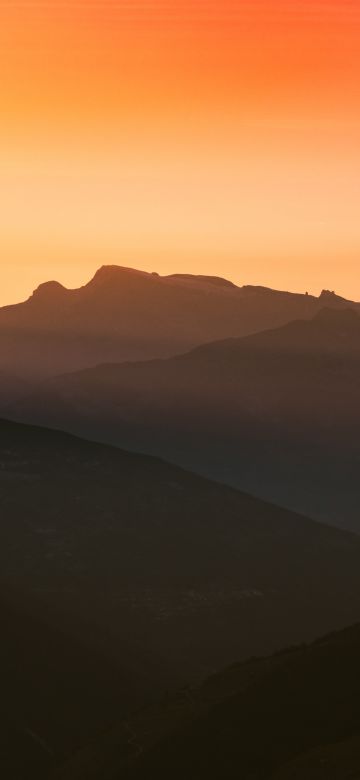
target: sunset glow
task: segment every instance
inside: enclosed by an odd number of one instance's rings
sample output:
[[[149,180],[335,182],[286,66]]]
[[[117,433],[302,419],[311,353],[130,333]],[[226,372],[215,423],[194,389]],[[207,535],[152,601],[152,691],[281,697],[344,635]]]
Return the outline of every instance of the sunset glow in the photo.
[[[326,286],[348,297],[360,299],[360,6],[358,0],[83,0],[0,0],[0,163],[1,167],[0,206],[1,304],[24,298],[43,279],[56,278],[71,287],[85,282],[101,263],[119,263],[162,273],[183,272],[220,274],[236,281],[318,293]]]

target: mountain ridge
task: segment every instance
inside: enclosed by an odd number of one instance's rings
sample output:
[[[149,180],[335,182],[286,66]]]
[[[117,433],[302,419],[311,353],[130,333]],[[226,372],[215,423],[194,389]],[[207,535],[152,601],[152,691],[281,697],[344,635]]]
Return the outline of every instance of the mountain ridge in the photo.
[[[294,319],[309,319],[326,304],[336,308],[348,306],[360,311],[360,304],[346,301],[334,295],[318,297],[246,285],[241,288],[228,280],[217,277],[186,274],[160,275],[122,266],[103,266],[99,269],[88,283],[76,289],[68,289],[55,280],[41,284],[26,301],[0,308],[0,364],[8,373],[32,380],[91,366],[103,362],[118,362],[171,357],[208,342],[233,337],[240,337],[282,325]]]
[[[150,281],[173,282],[177,283],[186,282],[192,282],[196,285],[203,283],[227,288],[252,294],[257,293],[284,295],[295,297],[305,297],[311,300],[327,300],[328,302],[360,305],[360,302],[352,301],[325,288],[322,289],[319,295],[289,291],[282,289],[278,289],[262,285],[253,285],[249,284],[239,285],[227,278],[213,275],[184,273],[160,274],[154,271],[150,272],[128,266],[113,264],[105,264],[99,267],[91,279],[83,285],[77,288],[68,288],[56,280],[52,280],[41,284],[36,288],[27,300],[31,299],[39,290],[50,291],[52,286],[70,293],[78,293],[90,287],[94,288],[98,285],[110,284],[133,277],[142,278]]]
[[[66,606],[67,616],[87,609],[87,619],[105,629],[104,642],[109,633],[117,647],[122,640],[118,625],[121,615],[131,635],[135,616],[140,633],[152,629],[145,647],[150,659],[152,646],[158,650],[157,642],[175,667],[197,669],[214,664],[228,654],[233,658],[266,644],[257,635],[266,635],[269,616],[273,615],[269,644],[280,642],[282,631],[301,635],[305,624],[311,636],[314,618],[318,632],[341,616],[341,624],[357,617],[360,601],[352,583],[359,578],[360,542],[357,536],[317,523],[156,459],[83,440],[65,433],[0,420],[1,545],[0,556],[3,583],[37,594],[55,613]],[[292,608],[299,618],[284,625],[277,615],[293,592]],[[213,638],[206,663],[203,657],[209,630]],[[307,602],[307,590],[316,584],[310,607]],[[210,627],[222,624],[223,640]],[[324,606],[320,623],[316,599]],[[26,506],[37,507],[36,514],[28,516]],[[301,575],[304,565],[308,571],[306,583]],[[250,615],[257,626],[256,631],[248,624]],[[88,592],[97,593],[98,607]],[[232,642],[226,643],[224,638],[230,631]],[[105,612],[100,605],[108,601]],[[237,623],[244,621],[244,630]]]
[[[259,333],[207,343],[177,356],[140,362],[109,362],[52,379],[42,384],[31,394],[9,407],[8,415],[27,422],[36,422],[61,428],[132,450],[160,456],[192,470],[319,519],[359,530],[357,465],[359,456],[358,444],[360,428],[358,397],[360,393],[360,316],[352,310],[329,308],[317,313],[312,320],[295,320],[280,327]],[[330,482],[333,489],[330,497],[328,487]]]

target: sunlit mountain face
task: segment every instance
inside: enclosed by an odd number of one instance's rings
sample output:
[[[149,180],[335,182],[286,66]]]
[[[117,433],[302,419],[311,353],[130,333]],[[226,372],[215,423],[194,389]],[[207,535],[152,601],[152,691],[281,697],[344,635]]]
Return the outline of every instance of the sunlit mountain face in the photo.
[[[359,104],[358,99],[360,10],[357,1],[254,0],[248,3],[235,0],[147,0],[128,2],[109,0],[3,0],[0,5],[0,51],[2,123],[0,133],[1,197],[1,303],[23,299],[44,279],[57,278],[68,286],[77,286],[103,262],[116,262],[166,273],[178,271],[225,275],[238,283],[250,283],[317,293],[325,286],[349,297],[360,297],[357,267],[360,240],[358,228],[359,136]]]

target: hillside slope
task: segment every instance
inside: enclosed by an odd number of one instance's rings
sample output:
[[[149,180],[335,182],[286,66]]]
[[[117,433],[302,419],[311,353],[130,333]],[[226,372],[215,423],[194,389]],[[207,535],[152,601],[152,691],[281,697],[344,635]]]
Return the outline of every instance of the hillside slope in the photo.
[[[0,773],[10,780],[38,780],[100,740],[101,734],[111,734],[114,722],[126,722],[182,685],[193,683],[231,662],[318,636],[322,632],[349,624],[360,617],[360,540],[355,536],[313,522],[157,460],[81,440],[62,433],[0,421],[0,566],[2,574],[0,616],[3,632],[0,652],[1,726]],[[128,726],[123,750],[131,753],[136,742]]]
[[[342,634],[330,637],[314,645],[249,665],[243,669],[232,668],[224,677],[210,683],[217,683],[216,701],[204,706],[205,711],[191,723],[180,728],[178,732],[157,744],[135,762],[135,769],[128,774],[131,778],[165,777],[197,779],[201,778],[257,780],[278,777],[288,780],[299,775],[302,766],[303,778],[334,778],[339,768],[335,755],[339,750],[343,760],[341,780],[356,777],[360,770],[360,756],[357,747],[360,736],[359,687],[357,669],[360,646],[359,626]],[[200,690],[200,698],[209,696],[206,686]],[[226,696],[220,700],[219,689],[223,685]],[[340,749],[336,743],[347,741]]]
[[[119,659],[138,676],[140,667],[149,685],[166,686],[195,678],[255,652],[267,652],[350,623],[360,617],[360,540],[355,536],[316,523],[151,458],[137,456],[59,433],[2,422],[0,426],[0,564],[4,583],[41,602],[44,615],[53,618],[65,615],[79,633],[111,658]]]
[[[280,328],[239,339],[231,339],[206,345],[172,359],[123,364],[101,365],[89,370],[59,377],[37,387],[33,393],[11,407],[11,415],[28,422],[40,422],[131,449],[164,457],[180,465],[323,521],[360,531],[359,499],[360,447],[360,317],[354,311],[325,309],[309,321],[295,321]]]
[[[328,636],[311,645],[303,645],[266,658],[254,659],[234,665],[205,681],[202,685],[182,690],[177,696],[164,699],[157,706],[141,712],[114,727],[103,739],[90,745],[65,764],[56,776],[60,780],[142,780],[146,778],[204,780],[300,780],[347,780],[358,777],[360,770],[360,720],[358,662],[360,647],[360,626],[356,625],[342,632]]]
[[[0,776],[7,780],[41,780],[49,776],[50,771],[94,739],[99,738],[113,723],[120,713],[125,714],[136,704],[136,688],[121,665],[110,660],[81,640],[66,619],[58,622],[46,619],[35,597],[23,592],[9,591],[2,582],[0,606],[1,641],[0,646]]]

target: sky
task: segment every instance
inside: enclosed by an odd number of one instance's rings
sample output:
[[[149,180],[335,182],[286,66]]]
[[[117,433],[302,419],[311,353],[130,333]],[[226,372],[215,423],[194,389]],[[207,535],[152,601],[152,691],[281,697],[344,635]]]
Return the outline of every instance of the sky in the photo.
[[[360,301],[360,0],[125,0],[0,0],[0,304],[22,300],[43,280],[57,279],[71,288],[86,282],[101,264],[116,263],[162,273],[185,272],[223,275],[237,282],[319,293],[324,287]]]

